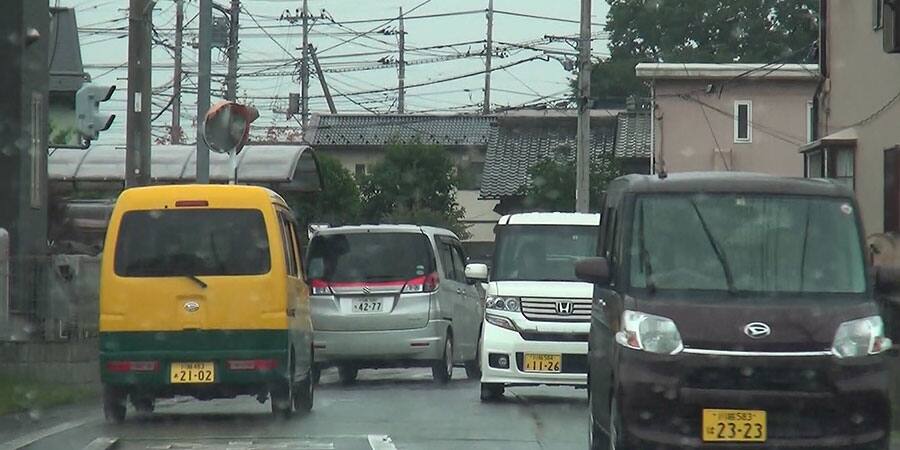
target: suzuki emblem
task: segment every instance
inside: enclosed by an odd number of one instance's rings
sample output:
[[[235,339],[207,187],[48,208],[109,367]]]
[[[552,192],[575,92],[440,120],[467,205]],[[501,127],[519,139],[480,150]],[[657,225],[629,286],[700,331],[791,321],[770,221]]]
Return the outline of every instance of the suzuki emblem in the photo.
[[[200,308],[200,304],[195,301],[189,301],[185,303],[184,304],[184,308],[187,312],[192,313],[197,312]]]
[[[760,322],[754,322],[747,324],[744,328],[744,333],[751,338],[758,339],[766,337],[771,334],[771,328],[767,324]]]
[[[560,302],[556,302],[556,310],[559,315],[565,315],[565,316],[573,314],[574,304],[571,302]]]
[[[367,285],[363,287],[362,291],[364,295],[368,295],[371,294],[371,289]]]

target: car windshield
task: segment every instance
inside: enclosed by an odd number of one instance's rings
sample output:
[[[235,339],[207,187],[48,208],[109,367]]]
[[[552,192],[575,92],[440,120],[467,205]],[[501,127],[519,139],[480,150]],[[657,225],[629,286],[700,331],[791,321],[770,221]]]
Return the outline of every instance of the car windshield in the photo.
[[[257,275],[267,273],[270,268],[269,244],[262,213],[258,210],[223,210],[203,209],[199,210],[161,210],[128,212],[122,218],[114,262],[116,274],[123,277],[211,276]]]
[[[434,269],[434,258],[427,236],[421,233],[363,233],[325,234],[317,236],[310,243],[308,262],[308,278],[313,279],[320,279],[330,282],[338,282],[393,281],[406,280],[432,273]]]
[[[862,293],[866,288],[859,232],[851,203],[845,199],[798,197],[779,195],[672,194],[668,195],[642,195],[635,202],[629,257],[631,286],[637,288],[719,290],[731,290],[757,292]]]
[[[549,225],[506,225],[498,228],[495,257],[491,281],[577,281],[574,268],[577,260],[597,254],[598,226]]]

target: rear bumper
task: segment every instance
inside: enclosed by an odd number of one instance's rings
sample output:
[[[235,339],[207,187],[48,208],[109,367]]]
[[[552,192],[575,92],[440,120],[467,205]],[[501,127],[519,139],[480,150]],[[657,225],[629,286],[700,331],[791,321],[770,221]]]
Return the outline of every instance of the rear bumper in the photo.
[[[154,393],[160,396],[180,394],[192,395],[195,391],[211,393],[218,391],[249,393],[258,391],[253,386],[266,386],[286,379],[290,376],[289,365],[289,342],[287,330],[211,330],[207,331],[166,332],[119,332],[101,333],[99,358],[101,381],[106,384]],[[214,383],[198,384],[170,384],[170,365],[179,362],[212,362],[215,369]],[[277,363],[272,370],[230,370],[227,362],[231,360],[273,360]],[[108,363],[116,361],[144,361],[157,363],[156,370],[119,372],[109,370]]]
[[[883,355],[854,362],[840,361],[831,357],[766,358],[754,357],[715,357],[695,355],[659,356],[623,349],[620,354],[617,393],[623,424],[620,433],[626,440],[625,448],[732,448],[739,447],[793,449],[885,449],[890,433],[891,411],[888,393],[888,373]],[[702,442],[702,412],[704,408],[763,410],[767,412],[767,440],[765,444],[718,444]]]
[[[351,363],[364,367],[397,366],[414,366],[421,365],[443,358],[443,345],[450,322],[443,320],[430,320],[425,327],[413,329],[374,331],[315,331],[315,362],[326,364]]]
[[[520,333],[505,329],[489,323],[485,322],[481,353],[482,383],[496,383],[510,386],[521,385],[560,385],[585,386],[587,379],[587,342],[540,341],[536,340],[525,340]],[[524,372],[523,367],[523,353],[562,354],[562,373],[544,373]],[[510,361],[509,368],[492,367],[490,362],[491,354],[505,354]]]

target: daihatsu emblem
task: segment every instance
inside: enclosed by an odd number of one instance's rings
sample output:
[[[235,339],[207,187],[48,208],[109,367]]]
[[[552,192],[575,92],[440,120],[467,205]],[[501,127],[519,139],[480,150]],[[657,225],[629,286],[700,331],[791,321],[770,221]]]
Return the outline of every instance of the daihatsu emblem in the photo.
[[[760,322],[755,322],[747,324],[744,328],[744,333],[751,338],[758,339],[766,337],[771,334],[771,328],[767,324]]]
[[[200,304],[195,301],[189,301],[184,304],[184,308],[187,312],[192,313],[197,312],[200,308]]]

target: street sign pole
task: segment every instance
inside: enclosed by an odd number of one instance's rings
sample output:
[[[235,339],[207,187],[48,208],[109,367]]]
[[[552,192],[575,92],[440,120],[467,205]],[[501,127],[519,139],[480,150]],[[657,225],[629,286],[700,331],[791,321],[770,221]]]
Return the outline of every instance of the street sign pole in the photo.
[[[199,57],[197,108],[197,123],[199,128],[210,107],[211,61],[212,17],[212,0],[200,0],[199,5]],[[196,182],[203,184],[209,183],[209,167],[210,153],[206,142],[198,137],[197,141],[196,174]]]

